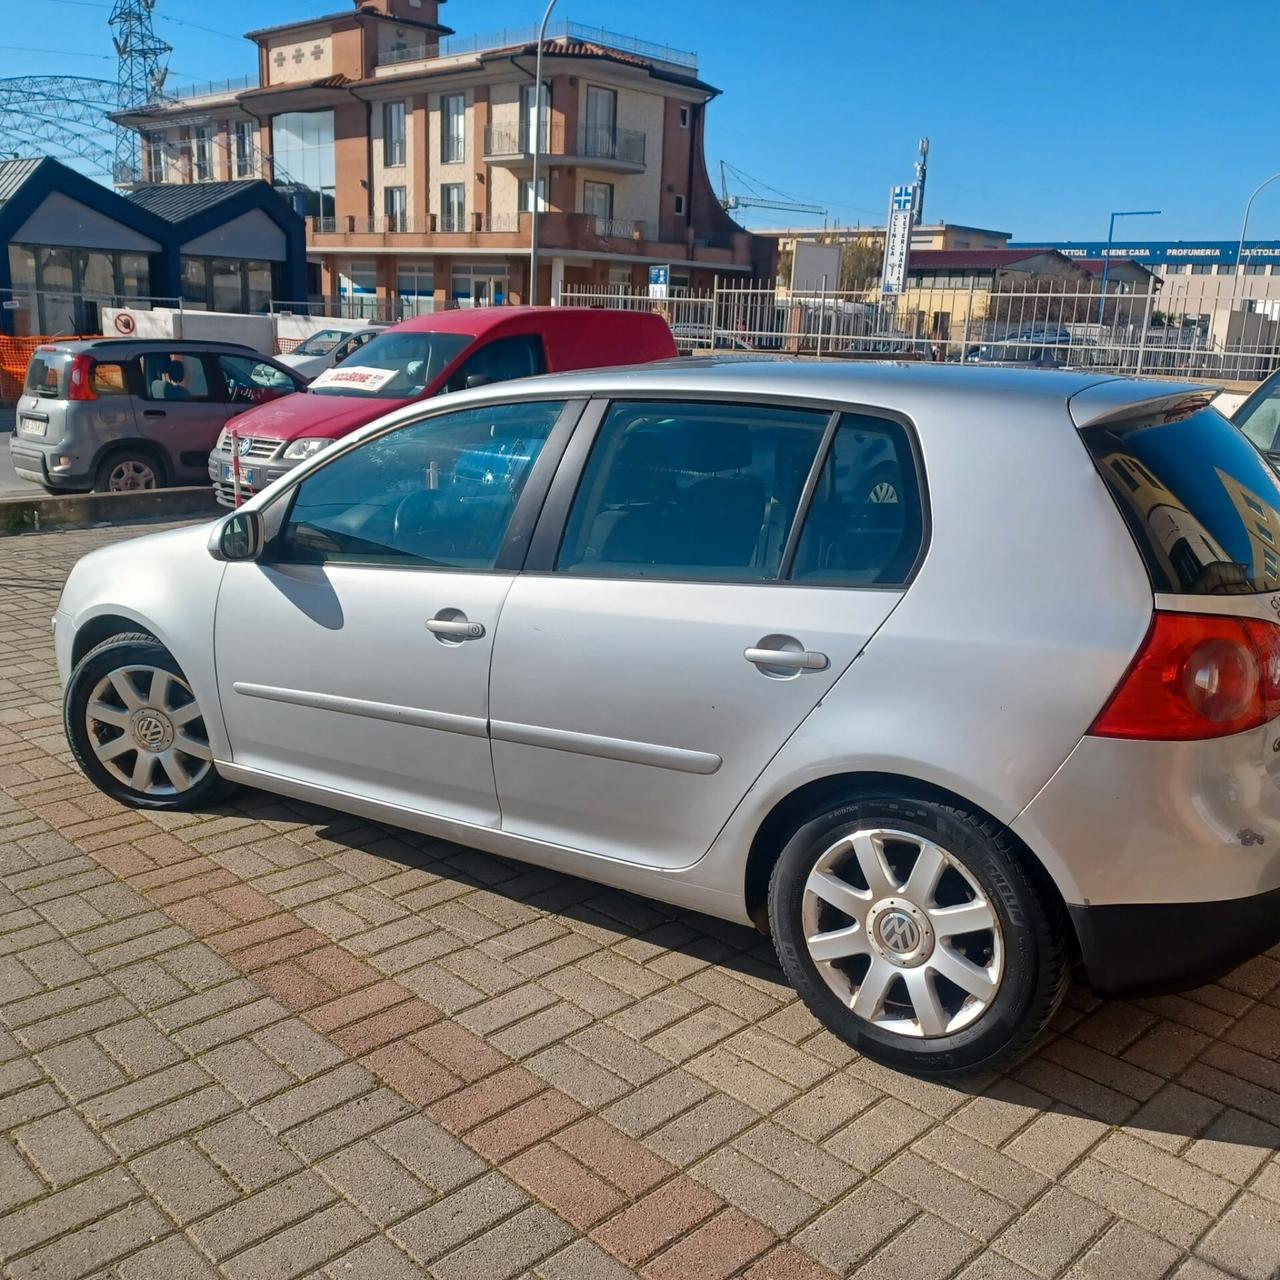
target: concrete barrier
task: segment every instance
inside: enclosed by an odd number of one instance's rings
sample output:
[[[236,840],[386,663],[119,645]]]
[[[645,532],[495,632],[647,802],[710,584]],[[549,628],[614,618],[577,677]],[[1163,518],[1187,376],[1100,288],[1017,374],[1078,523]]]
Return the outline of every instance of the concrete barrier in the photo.
[[[210,487],[201,486],[136,491],[123,493],[85,493],[18,495],[0,498],[0,537],[54,529],[78,528],[188,517],[214,517],[226,510],[218,504]]]

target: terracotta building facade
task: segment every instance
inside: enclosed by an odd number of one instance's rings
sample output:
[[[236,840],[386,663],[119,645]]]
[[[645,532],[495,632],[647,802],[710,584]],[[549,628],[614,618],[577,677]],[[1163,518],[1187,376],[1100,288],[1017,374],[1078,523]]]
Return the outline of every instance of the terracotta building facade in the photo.
[[[694,54],[570,23],[553,23],[544,46],[542,92],[535,91],[535,42],[532,32],[461,38],[439,21],[439,0],[358,0],[345,11],[247,33],[258,47],[258,84],[213,88],[117,117],[141,133],[145,182],[212,182],[267,178],[306,216],[310,294],[347,313],[396,318],[436,308],[526,301],[529,296],[529,250],[534,200],[539,201],[539,302],[554,299],[562,286],[645,287],[650,266],[669,265],[672,291],[710,287],[714,279],[771,277],[776,244],[746,232],[722,208],[707,175],[703,144],[706,110],[718,91],[699,77]],[[531,189],[534,138],[541,152],[538,191]]]

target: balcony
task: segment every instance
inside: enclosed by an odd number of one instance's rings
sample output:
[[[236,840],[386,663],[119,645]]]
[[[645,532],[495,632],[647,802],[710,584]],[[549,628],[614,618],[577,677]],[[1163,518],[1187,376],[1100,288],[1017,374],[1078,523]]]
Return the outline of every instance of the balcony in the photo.
[[[583,125],[569,132],[556,122],[544,121],[541,132],[540,153],[564,163],[582,165],[605,171],[634,174],[644,173],[646,165],[646,134],[636,130]],[[484,131],[484,160],[491,164],[514,168],[529,167],[532,163],[533,128],[527,120],[515,125],[490,125]]]

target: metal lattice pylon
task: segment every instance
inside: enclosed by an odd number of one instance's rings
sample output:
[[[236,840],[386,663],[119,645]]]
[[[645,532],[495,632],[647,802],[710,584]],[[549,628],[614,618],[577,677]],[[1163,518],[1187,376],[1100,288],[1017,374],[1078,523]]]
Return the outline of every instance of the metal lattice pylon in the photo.
[[[116,106],[118,110],[131,110],[147,105],[161,95],[167,74],[167,59],[173,47],[155,34],[151,21],[155,0],[114,0],[109,20],[113,32],[118,65]],[[140,171],[140,137],[134,129],[120,128],[116,134],[113,175],[117,185],[136,181]]]

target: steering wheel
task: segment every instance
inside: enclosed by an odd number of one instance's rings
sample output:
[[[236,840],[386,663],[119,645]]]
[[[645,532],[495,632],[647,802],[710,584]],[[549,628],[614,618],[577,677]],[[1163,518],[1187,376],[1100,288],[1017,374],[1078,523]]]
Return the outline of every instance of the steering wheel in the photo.
[[[439,533],[441,509],[445,497],[440,491],[422,489],[406,495],[397,503],[394,514],[392,535],[393,543],[397,548],[417,554],[417,550],[427,532]]]

